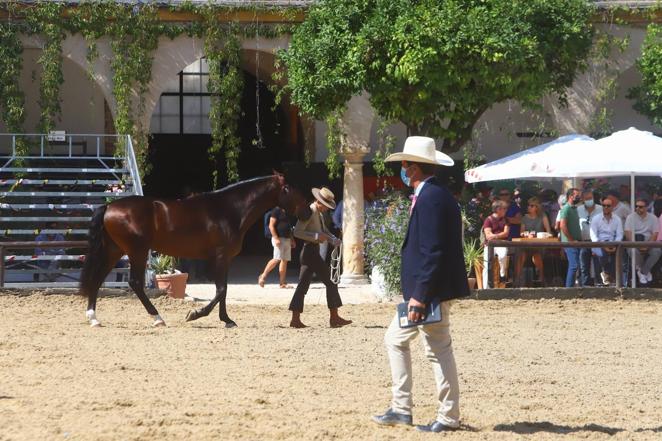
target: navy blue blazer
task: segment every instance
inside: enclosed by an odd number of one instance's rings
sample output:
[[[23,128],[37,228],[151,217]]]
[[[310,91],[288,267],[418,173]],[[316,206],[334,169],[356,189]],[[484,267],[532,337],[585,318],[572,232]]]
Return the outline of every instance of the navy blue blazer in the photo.
[[[461,215],[459,205],[447,188],[439,183],[433,176],[424,185],[418,197],[410,218],[406,237],[401,250],[401,289],[406,301],[413,297],[424,304],[436,299],[443,301],[470,295],[463,255]]]

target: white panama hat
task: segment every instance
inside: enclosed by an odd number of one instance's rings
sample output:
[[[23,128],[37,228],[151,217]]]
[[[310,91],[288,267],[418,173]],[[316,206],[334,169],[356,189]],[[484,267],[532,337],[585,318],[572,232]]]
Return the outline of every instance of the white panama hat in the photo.
[[[418,136],[411,136],[406,139],[403,152],[390,154],[385,160],[387,162],[404,161],[424,163],[447,166],[454,166],[454,160],[447,155],[441,152],[436,150],[435,142],[433,138]]]

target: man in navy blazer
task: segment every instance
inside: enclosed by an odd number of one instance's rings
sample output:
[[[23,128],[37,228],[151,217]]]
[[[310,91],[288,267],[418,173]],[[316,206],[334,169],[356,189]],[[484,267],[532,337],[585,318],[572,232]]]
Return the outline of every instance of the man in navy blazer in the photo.
[[[468,295],[469,291],[463,256],[461,218],[459,205],[450,192],[434,177],[436,165],[453,166],[453,159],[436,150],[434,140],[426,137],[410,137],[406,140],[403,152],[390,155],[385,161],[402,161],[401,175],[404,182],[414,189],[408,229],[401,251],[401,286],[403,298],[408,302],[408,319],[414,322],[423,320],[427,304],[440,302],[441,322],[405,328],[401,328],[397,313],[386,332],[385,339],[391,370],[393,386],[391,407],[382,415],[374,416],[373,421],[383,425],[412,424],[412,373],[410,344],[419,333],[423,341],[427,357],[433,365],[438,395],[439,407],[435,420],[430,424],[417,426],[418,431],[437,432],[456,430],[459,426],[459,386],[449,327],[450,300]]]

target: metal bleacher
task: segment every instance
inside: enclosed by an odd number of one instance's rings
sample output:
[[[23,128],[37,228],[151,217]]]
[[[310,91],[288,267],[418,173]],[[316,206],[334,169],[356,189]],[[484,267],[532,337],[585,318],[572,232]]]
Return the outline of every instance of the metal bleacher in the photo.
[[[143,194],[131,137],[126,135],[20,134],[0,134],[0,246],[3,265],[0,265],[0,286],[11,287],[77,287],[85,254],[85,246],[91,215],[97,207],[118,198]],[[104,283],[106,287],[128,287],[128,263],[125,256],[120,264],[109,275]],[[107,151],[122,152],[110,156]]]

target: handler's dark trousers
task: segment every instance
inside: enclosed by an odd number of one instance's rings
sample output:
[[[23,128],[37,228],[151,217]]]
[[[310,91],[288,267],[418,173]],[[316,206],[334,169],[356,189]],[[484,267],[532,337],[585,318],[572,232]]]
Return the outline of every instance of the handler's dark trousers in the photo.
[[[321,281],[326,287],[327,304],[329,309],[339,308],[342,303],[337,287],[330,279],[330,270],[326,263],[321,259],[319,251],[319,245],[315,243],[305,242],[300,255],[300,270],[299,281],[289,307],[289,311],[303,312],[304,298],[309,288],[314,273],[317,274]]]

